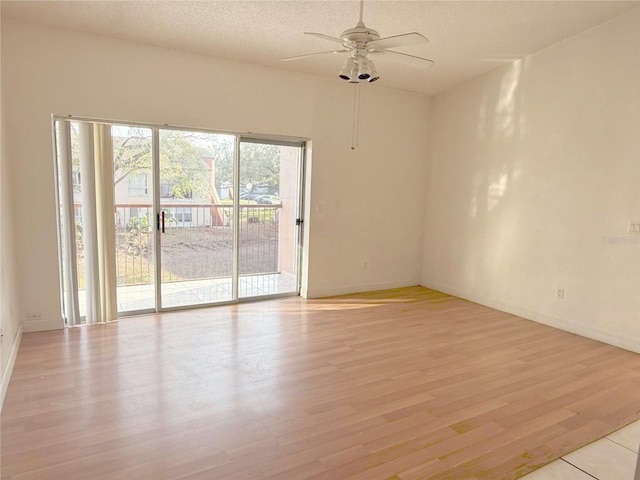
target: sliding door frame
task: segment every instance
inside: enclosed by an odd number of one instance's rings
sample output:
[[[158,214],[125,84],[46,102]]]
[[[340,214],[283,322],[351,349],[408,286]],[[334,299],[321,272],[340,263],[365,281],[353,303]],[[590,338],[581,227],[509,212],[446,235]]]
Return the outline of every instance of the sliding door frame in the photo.
[[[152,131],[152,159],[154,239],[153,243],[155,295],[155,307],[118,313],[118,318],[142,314],[234,304],[300,295],[302,282],[302,276],[304,229],[303,230],[307,153],[306,145],[310,138],[273,135],[260,135],[195,127],[177,126],[166,124],[158,124],[55,114],[52,117],[52,131],[54,162],[54,175],[59,183],[56,121],[87,122],[146,128]],[[233,197],[233,210],[232,299],[228,301],[171,307],[162,307],[161,233],[157,226],[156,217],[161,212],[160,193],[160,149],[159,138],[161,130],[169,130],[234,136]],[[297,229],[294,245],[297,250],[296,259],[296,291],[286,293],[240,298],[238,286],[239,275],[240,217],[240,144],[244,142],[300,147],[300,155],[298,166],[297,218],[301,221]],[[63,316],[65,308],[63,290],[64,281],[60,218],[58,213],[57,218],[58,226],[60,291]],[[56,205],[60,205],[59,186],[55,186]],[[71,259],[71,263],[75,265],[75,259]]]
[[[240,180],[240,155],[241,135],[236,135],[234,141],[233,187],[233,243],[232,266],[232,302],[239,303],[239,282],[240,232],[240,190],[239,186]]]
[[[239,135],[237,152],[238,158],[237,168],[238,166],[238,185],[234,184],[234,191],[239,192],[240,160],[240,144],[245,143],[251,143],[299,148],[299,157],[297,161],[297,177],[298,187],[296,205],[296,234],[294,242],[296,269],[296,292],[278,293],[258,296],[236,297],[238,303],[256,301],[300,295],[302,282],[302,251],[304,217],[304,199],[305,177],[306,153],[306,142],[298,139],[272,138],[250,134],[252,135]],[[237,237],[238,245],[237,256],[239,262],[239,244],[240,238],[239,231]],[[236,275],[234,283],[238,283],[240,275]],[[239,218],[239,207],[238,210],[238,220]],[[239,220],[237,223],[239,228]]]
[[[159,162],[160,156],[159,135],[160,129],[157,127],[152,127],[152,155],[151,164],[153,183],[153,202],[152,213],[154,236],[153,252],[154,266],[154,277],[155,305],[154,312],[158,312],[162,310],[162,269],[161,234],[158,221],[161,209],[160,202],[160,173]],[[128,313],[120,314],[119,312],[119,316],[126,316]]]

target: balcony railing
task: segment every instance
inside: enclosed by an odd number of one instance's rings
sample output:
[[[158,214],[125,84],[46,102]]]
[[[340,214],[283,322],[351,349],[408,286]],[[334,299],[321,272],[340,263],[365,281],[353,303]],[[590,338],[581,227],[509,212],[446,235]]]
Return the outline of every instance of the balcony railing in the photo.
[[[230,277],[232,273],[233,243],[233,206],[229,204],[213,204],[163,203],[161,207],[165,213],[164,232],[161,236],[162,282]],[[117,286],[149,284],[154,282],[154,268],[153,251],[155,223],[152,204],[115,204]],[[253,275],[279,273],[279,220],[281,205],[241,204],[239,218],[239,275]],[[75,208],[77,231],[77,247],[79,287],[84,289],[82,230],[82,206],[76,203]]]

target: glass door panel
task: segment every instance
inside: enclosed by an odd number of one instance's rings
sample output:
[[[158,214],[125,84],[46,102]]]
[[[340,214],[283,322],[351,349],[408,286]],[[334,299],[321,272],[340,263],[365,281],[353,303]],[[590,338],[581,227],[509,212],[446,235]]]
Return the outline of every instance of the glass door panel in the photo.
[[[239,205],[238,298],[245,298],[298,292],[298,252],[299,226],[295,220],[299,217],[300,167],[303,149],[298,145],[287,145],[243,139],[240,144],[239,167]]]
[[[230,135],[168,130],[159,130],[159,169],[161,288],[162,308],[167,308],[232,301],[233,245],[233,213],[232,186],[235,137]]]
[[[116,294],[118,313],[155,309],[155,283],[153,194],[152,153],[152,129],[123,125],[112,125],[111,130],[114,170],[114,183],[116,256]]]

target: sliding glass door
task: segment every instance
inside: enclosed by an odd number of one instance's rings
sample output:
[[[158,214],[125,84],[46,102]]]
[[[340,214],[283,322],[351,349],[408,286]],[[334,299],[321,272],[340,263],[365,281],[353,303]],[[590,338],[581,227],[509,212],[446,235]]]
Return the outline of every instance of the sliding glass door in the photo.
[[[235,136],[229,135],[169,130],[159,130],[159,188],[160,222],[159,229],[161,268],[161,308],[179,307],[232,301],[233,245],[233,228],[234,208],[231,196],[233,177],[234,149]]]
[[[100,310],[99,318],[135,313],[239,301],[245,299],[298,293],[301,192],[304,147],[302,143],[246,138],[235,135],[199,131],[57,119],[55,125],[59,211],[61,290],[65,318],[75,325]]]
[[[298,251],[300,224],[300,169],[302,157],[302,147],[298,144],[243,138],[240,144],[239,167],[240,214],[239,231],[239,265],[238,294],[241,299],[298,292]]]
[[[152,160],[152,129],[123,125],[111,125],[114,172],[113,176],[115,223],[116,290],[118,313],[124,313],[155,308],[154,210],[153,205],[154,191]]]

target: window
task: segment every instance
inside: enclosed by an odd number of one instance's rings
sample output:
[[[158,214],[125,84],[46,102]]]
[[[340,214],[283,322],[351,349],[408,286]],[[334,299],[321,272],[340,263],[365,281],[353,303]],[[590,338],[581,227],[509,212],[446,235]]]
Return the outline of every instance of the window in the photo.
[[[192,215],[191,208],[176,208],[175,211],[175,217],[178,222],[182,222],[183,223],[192,221]]]
[[[191,189],[183,190],[179,185],[176,189],[176,183],[160,183],[160,198],[169,198],[192,199],[193,197],[193,192]]]
[[[80,171],[78,170],[73,170],[72,175],[72,179],[73,191],[76,192],[81,192],[81,180]]]
[[[148,192],[147,185],[147,175],[143,173],[139,173],[133,174],[129,177],[129,196],[146,196]]]
[[[173,184],[171,183],[161,183],[160,186],[160,197],[163,198],[173,198]]]

